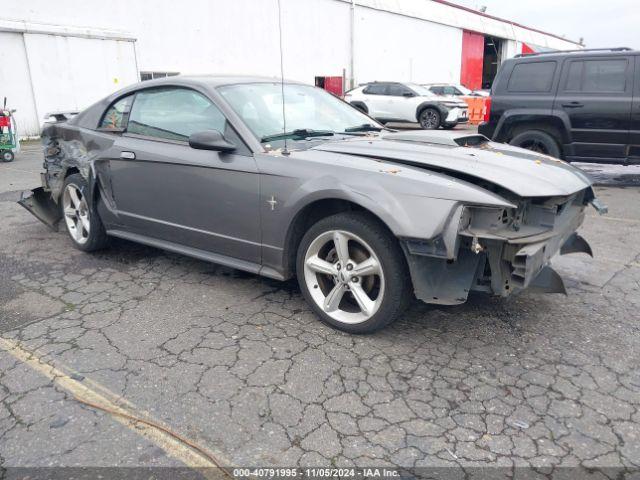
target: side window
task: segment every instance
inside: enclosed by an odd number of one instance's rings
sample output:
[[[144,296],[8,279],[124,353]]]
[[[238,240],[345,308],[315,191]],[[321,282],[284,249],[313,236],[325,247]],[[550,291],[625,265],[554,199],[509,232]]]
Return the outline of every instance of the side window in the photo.
[[[389,84],[387,88],[387,93],[385,94],[392,96],[402,96],[406,93],[413,93],[409,88],[401,84]]]
[[[167,88],[144,90],[137,93],[132,108],[126,132],[147,136],[171,140],[186,141],[191,134],[202,131],[213,129],[225,133],[226,119],[220,111],[208,98],[193,90],[185,88],[172,88]]]
[[[566,80],[565,85],[565,91],[575,92],[579,92],[581,88],[582,78],[584,63],[583,61],[574,61],[570,62]]]
[[[363,91],[363,93],[373,95],[385,95],[386,93],[387,88],[385,84],[369,84]]]
[[[120,99],[111,105],[105,112],[99,125],[99,128],[107,130],[121,131],[126,125],[131,106],[133,95],[129,95]]]
[[[565,88],[566,91],[589,93],[617,93],[624,92],[626,87],[626,73],[628,63],[626,59],[608,59],[606,60],[594,60],[572,61],[569,67]]]
[[[444,91],[444,87],[430,87],[430,91],[435,94],[438,95],[443,95]]]
[[[547,61],[549,62],[532,62],[516,64],[510,76],[507,88],[509,92],[531,93],[548,92],[551,90],[553,80],[556,67],[556,62]]]
[[[448,86],[442,88],[445,95],[456,95],[457,90],[454,87]]]

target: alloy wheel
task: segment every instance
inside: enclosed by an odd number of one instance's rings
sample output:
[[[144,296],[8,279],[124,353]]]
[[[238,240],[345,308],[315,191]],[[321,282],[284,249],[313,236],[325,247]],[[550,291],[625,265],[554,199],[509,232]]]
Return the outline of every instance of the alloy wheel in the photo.
[[[431,109],[427,109],[426,111],[421,114],[420,120],[421,126],[426,129],[434,129],[438,127],[439,120],[438,115],[435,111]]]
[[[70,182],[65,189],[63,194],[62,201],[63,212],[66,225],[70,235],[79,244],[84,244],[88,241],[90,233],[90,222],[88,205],[85,197],[80,189],[75,185]]]
[[[307,288],[314,302],[328,315],[336,321],[348,324],[362,323],[371,318],[379,309],[384,296],[385,280],[380,260],[374,251],[364,240],[349,232],[342,230],[330,230],[319,235],[308,247],[304,260],[304,277]]]

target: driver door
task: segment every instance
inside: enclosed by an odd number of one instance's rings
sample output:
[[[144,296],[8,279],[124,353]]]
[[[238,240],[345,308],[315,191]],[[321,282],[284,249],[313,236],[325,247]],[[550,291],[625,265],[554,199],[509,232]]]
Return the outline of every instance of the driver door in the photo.
[[[253,156],[216,105],[202,93],[184,87],[163,87],[138,91],[134,98],[125,132],[114,143],[114,153],[110,161],[110,178],[117,214],[124,229],[130,232],[188,247],[256,263],[260,263],[259,177]],[[193,133],[211,129],[221,131],[226,138],[237,146],[237,150],[229,153],[192,149],[188,143],[188,137]]]

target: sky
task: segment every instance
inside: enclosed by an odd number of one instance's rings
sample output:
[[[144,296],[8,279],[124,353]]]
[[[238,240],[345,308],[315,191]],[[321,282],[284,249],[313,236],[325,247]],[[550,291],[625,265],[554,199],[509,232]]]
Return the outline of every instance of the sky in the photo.
[[[476,9],[486,5],[486,13],[534,28],[563,36],[570,40],[578,41],[582,37],[587,48],[619,47],[624,46],[640,50],[640,0],[474,0],[449,0],[453,3]]]

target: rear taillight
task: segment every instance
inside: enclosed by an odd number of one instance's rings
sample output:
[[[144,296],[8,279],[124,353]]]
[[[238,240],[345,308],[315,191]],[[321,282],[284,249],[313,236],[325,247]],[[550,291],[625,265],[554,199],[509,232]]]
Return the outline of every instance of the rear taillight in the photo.
[[[483,111],[483,122],[489,122],[490,117],[491,105],[491,97],[486,97],[484,102]]]

